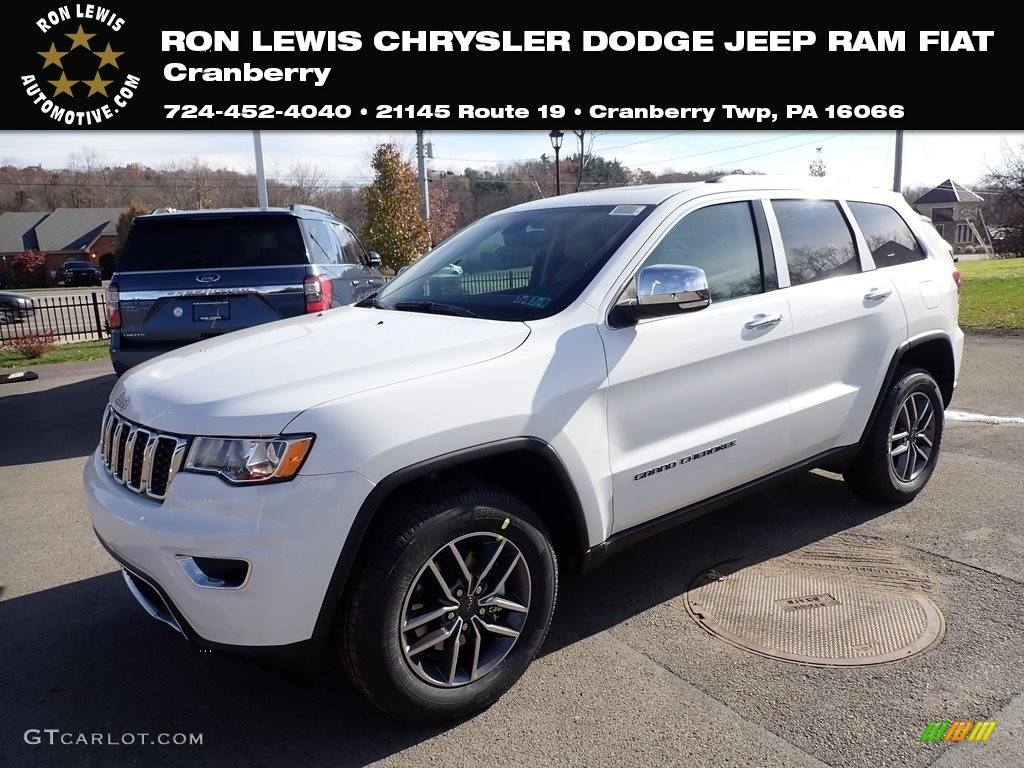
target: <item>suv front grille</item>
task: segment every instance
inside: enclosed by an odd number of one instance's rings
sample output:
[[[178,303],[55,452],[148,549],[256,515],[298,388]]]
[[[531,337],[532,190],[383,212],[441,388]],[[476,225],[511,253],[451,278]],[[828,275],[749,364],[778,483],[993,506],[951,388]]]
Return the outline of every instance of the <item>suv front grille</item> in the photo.
[[[163,434],[128,421],[108,407],[103,418],[100,442],[101,455],[106,468],[113,478],[133,492],[157,500],[163,500],[174,476],[181,467],[188,442],[186,438],[174,435]]]

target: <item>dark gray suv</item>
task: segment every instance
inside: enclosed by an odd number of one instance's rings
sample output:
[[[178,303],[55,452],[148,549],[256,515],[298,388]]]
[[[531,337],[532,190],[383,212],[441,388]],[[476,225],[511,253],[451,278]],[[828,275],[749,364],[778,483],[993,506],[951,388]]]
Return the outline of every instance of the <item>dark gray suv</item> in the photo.
[[[367,251],[350,228],[325,210],[296,204],[289,208],[162,211],[135,218],[107,292],[108,322],[111,332],[110,357],[118,375],[144,361],[184,345],[259,324],[356,302],[378,291],[384,285],[378,254]]]

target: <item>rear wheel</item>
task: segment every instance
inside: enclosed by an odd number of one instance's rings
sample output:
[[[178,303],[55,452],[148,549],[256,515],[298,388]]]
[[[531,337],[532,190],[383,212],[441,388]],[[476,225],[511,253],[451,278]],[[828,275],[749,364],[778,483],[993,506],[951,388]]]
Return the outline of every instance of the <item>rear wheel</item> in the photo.
[[[11,307],[7,305],[0,305],[0,321],[8,324],[15,323],[18,319],[16,311]]]
[[[520,678],[544,640],[553,612],[557,589],[556,557],[543,523],[521,500],[497,489],[472,488],[439,502],[394,510],[391,519],[399,521],[371,540],[341,607],[339,623],[343,663],[351,680],[371,701],[388,714],[408,722],[433,723],[463,718],[487,708]]]
[[[912,500],[927,484],[938,460],[944,427],[944,403],[939,387],[932,375],[921,368],[900,368],[897,373],[869,435],[856,458],[844,474],[845,481],[858,494],[870,500],[885,503],[902,503]]]

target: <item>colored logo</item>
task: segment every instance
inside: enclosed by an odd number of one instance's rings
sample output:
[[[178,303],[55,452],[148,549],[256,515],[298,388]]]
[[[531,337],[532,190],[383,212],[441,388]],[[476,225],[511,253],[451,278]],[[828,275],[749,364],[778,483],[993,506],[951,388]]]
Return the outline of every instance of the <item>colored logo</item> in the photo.
[[[128,105],[140,83],[140,78],[126,70],[124,44],[119,41],[120,33],[126,23],[125,19],[110,9],[94,4],[60,5],[42,14],[35,22],[35,28],[30,31],[37,50],[20,77],[25,94],[42,114],[59,124],[74,127],[95,125],[111,119]]]
[[[968,721],[930,721],[920,738],[920,742],[934,742],[987,741],[997,725],[997,721]]]

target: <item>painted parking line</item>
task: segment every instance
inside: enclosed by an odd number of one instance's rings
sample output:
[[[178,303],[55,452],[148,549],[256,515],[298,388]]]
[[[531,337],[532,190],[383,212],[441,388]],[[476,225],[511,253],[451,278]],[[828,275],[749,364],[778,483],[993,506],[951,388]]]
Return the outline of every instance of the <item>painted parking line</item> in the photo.
[[[999,425],[1011,425],[1024,426],[1024,417],[1011,417],[997,416],[954,410],[946,410],[945,415],[947,420],[976,423]]]

